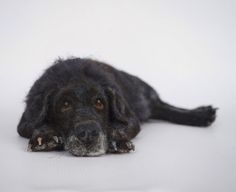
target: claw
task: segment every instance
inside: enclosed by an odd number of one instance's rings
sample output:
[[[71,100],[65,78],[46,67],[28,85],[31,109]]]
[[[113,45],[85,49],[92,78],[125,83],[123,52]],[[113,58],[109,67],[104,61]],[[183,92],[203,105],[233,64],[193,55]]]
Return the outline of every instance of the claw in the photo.
[[[126,144],[128,148],[129,149],[133,151],[135,151],[135,147],[134,146],[131,142],[127,142]]]
[[[62,137],[58,137],[59,143],[62,144],[63,142],[63,138]]]
[[[38,137],[37,140],[39,146],[43,145],[42,144],[42,138],[40,137]]]
[[[54,141],[57,143],[59,143],[59,140],[57,136],[53,136]]]
[[[117,146],[115,141],[113,141],[111,142],[113,147],[115,151],[118,151]]]
[[[28,146],[27,151],[32,152],[32,144],[28,144]]]

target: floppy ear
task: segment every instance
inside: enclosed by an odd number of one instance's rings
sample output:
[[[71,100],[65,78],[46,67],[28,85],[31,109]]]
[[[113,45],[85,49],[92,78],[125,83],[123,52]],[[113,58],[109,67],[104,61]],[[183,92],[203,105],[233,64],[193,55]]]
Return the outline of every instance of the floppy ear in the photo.
[[[108,97],[109,103],[109,132],[112,139],[121,140],[129,140],[136,136],[140,130],[139,121],[134,113],[130,108],[125,99],[121,97],[122,96],[118,94],[116,90],[112,88],[109,88],[105,90]]]
[[[49,109],[50,101],[54,92],[54,90],[51,90],[47,93],[46,93],[41,102],[41,106],[39,108],[38,115],[36,119],[35,120],[35,127],[41,126],[43,124],[48,121],[47,116],[48,118]]]
[[[29,95],[26,104],[26,108],[22,116],[17,128],[18,132],[21,136],[29,138],[32,134],[34,130],[42,126],[47,123],[48,123],[48,118],[47,120],[48,115],[50,99],[51,98],[54,91],[55,90],[52,90],[43,95],[36,95],[38,96]]]

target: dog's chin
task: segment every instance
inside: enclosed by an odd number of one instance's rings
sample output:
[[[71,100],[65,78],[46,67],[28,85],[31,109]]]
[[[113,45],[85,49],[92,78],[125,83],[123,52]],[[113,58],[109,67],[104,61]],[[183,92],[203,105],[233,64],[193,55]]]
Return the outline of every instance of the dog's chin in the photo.
[[[68,137],[68,138],[65,144],[65,150],[70,152],[72,155],[76,156],[93,157],[100,156],[106,153],[108,146],[107,142],[107,138],[102,134],[100,134],[100,135],[98,138],[92,145],[88,146],[84,145],[77,137],[73,135]]]

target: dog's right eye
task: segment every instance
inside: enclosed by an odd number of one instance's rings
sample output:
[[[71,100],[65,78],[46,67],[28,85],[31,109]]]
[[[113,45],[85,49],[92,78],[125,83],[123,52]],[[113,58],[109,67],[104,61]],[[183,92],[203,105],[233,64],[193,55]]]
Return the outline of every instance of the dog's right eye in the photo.
[[[67,101],[64,101],[61,108],[61,112],[63,113],[71,110],[72,109],[72,105]]]
[[[102,99],[96,99],[95,106],[96,109],[99,110],[103,110],[104,109],[104,105],[102,101],[100,100]]]

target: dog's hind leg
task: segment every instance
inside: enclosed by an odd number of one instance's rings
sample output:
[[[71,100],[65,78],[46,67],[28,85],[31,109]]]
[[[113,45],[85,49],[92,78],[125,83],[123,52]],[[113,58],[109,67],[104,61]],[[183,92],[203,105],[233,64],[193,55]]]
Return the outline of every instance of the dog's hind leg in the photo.
[[[210,125],[214,122],[216,115],[216,109],[211,106],[203,106],[193,109],[185,109],[176,107],[164,102],[160,100],[157,100],[152,107],[152,113],[150,118],[153,119],[158,119],[167,121],[172,122],[178,124],[188,125],[195,126],[206,127]]]

